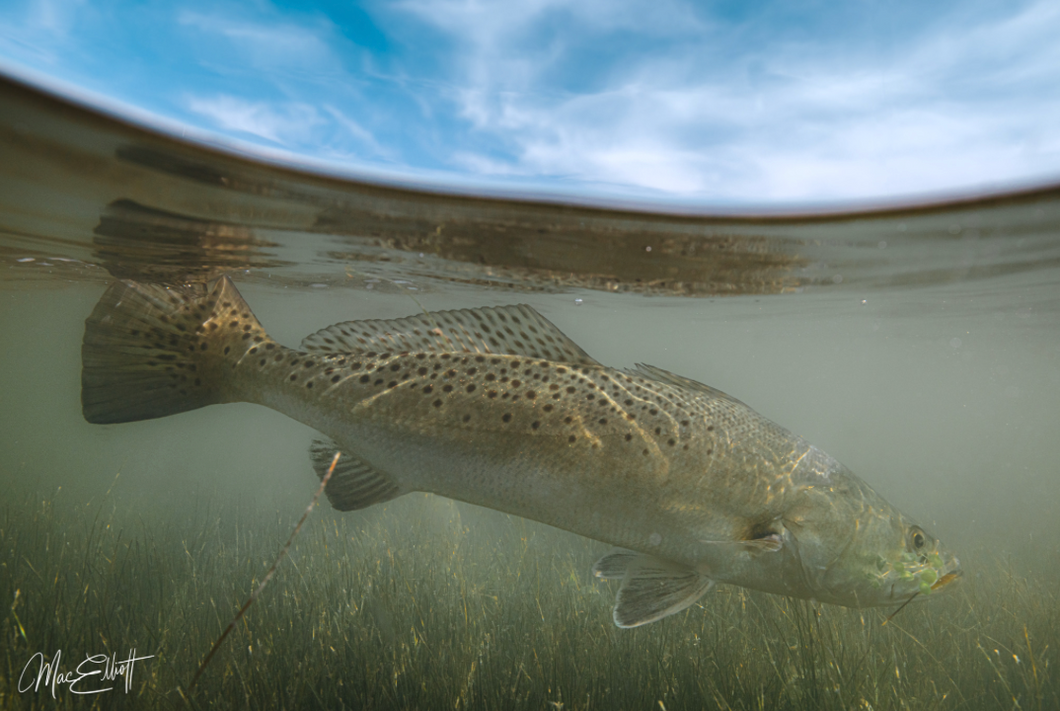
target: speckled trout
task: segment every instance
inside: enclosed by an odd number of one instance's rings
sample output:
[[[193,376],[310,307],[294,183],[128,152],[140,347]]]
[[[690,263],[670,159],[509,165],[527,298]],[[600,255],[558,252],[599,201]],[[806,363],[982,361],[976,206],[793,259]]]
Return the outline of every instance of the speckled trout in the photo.
[[[296,350],[271,340],[231,281],[224,276],[209,283],[172,287],[125,282],[112,284],[87,320],[83,344],[82,400],[84,417],[92,423],[117,423],[161,417],[217,403],[250,402],[268,406],[326,434],[310,448],[315,470],[322,476],[337,450],[343,453],[325,492],[336,510],[356,510],[415,491],[428,492],[532,519],[619,547],[594,565],[597,577],[621,580],[614,612],[615,624],[626,628],[648,623],[687,608],[715,583],[726,583],[793,597],[857,607],[901,604],[938,590],[960,575],[959,561],[835,459],[724,392],[646,364],[625,371],[601,365],[532,308],[524,305],[435,312],[390,321],[368,320],[341,323],[309,335]]]

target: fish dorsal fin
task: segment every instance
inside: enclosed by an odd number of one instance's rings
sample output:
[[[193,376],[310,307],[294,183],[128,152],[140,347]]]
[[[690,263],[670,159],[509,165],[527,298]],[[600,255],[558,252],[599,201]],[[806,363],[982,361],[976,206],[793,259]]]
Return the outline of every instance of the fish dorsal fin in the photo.
[[[745,403],[717,389],[697,381],[684,377],[654,366],[639,363],[629,372],[661,382],[689,390],[704,393],[714,398],[724,400],[744,407],[748,407]]]
[[[373,352],[466,352],[516,355],[578,365],[599,365],[596,361],[550,322],[528,305],[506,306],[431,312],[392,320],[369,320],[344,322],[328,327],[305,338],[300,346],[303,350],[315,352],[344,353]]]
[[[622,581],[616,600],[613,616],[615,624],[622,628],[630,628],[650,623],[681,611],[695,603],[714,584],[710,578],[690,568],[643,554],[628,552],[616,552],[603,557],[594,567],[594,575],[608,580],[621,577]]]
[[[388,476],[376,470],[364,461],[343,450],[331,478],[325,488],[325,492],[334,509],[341,511],[350,511],[360,509],[398,497],[406,492]],[[333,441],[316,439],[311,443],[310,454],[313,467],[319,478],[323,479],[331,464],[335,454],[341,450]]]

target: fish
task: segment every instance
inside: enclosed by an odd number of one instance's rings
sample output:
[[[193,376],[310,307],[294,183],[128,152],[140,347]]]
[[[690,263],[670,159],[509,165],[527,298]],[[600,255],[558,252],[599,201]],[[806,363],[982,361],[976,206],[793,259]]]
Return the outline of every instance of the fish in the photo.
[[[934,596],[962,574],[959,559],[833,457],[720,390],[647,364],[623,370],[602,365],[529,305],[428,312],[393,320],[358,320],[339,323],[307,336],[296,350],[272,341],[228,275],[203,283],[168,285],[118,281],[109,286],[87,319],[82,345],[82,412],[89,423],[110,424],[158,418],[221,403],[248,402],[270,407],[321,432],[310,448],[311,465],[322,479],[337,452],[342,454],[324,491],[335,510],[354,511],[413,492],[426,492],[524,517],[615,546],[592,567],[596,578],[619,581],[613,612],[614,624],[625,629],[653,622],[689,608],[716,584],[728,584],[789,597],[858,608],[893,605]]]

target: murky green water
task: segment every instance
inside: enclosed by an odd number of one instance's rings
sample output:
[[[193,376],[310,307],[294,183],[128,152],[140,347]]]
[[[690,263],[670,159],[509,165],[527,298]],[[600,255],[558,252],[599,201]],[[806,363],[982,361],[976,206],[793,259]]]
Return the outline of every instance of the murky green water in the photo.
[[[54,707],[50,689],[26,690],[19,678],[37,651],[71,669],[88,654],[156,655],[138,665],[131,687],[80,698],[62,684],[54,692],[62,707],[461,708],[1056,708],[1060,703],[1056,668],[1060,558],[1060,194],[1057,190],[872,213],[742,217],[665,216],[590,207],[422,193],[298,173],[183,144],[3,83],[0,115],[0,463],[4,495],[0,508],[0,701],[9,708]],[[729,589],[715,590],[686,612],[641,629],[621,632],[611,625],[612,588],[591,578],[590,565],[606,546],[507,516],[418,494],[356,514],[317,508],[275,577],[191,691],[186,686],[207,651],[271,564],[317,487],[305,453],[312,431],[274,412],[251,405],[223,405],[160,420],[115,426],[89,426],[79,412],[80,345],[84,319],[114,277],[166,281],[203,278],[229,272],[269,333],[284,344],[338,321],[506,303],[528,302],[599,360],[614,367],[646,362],[718,386],[837,457],[960,554],[966,578],[955,592],[909,608],[883,628],[889,610],[851,611]]]

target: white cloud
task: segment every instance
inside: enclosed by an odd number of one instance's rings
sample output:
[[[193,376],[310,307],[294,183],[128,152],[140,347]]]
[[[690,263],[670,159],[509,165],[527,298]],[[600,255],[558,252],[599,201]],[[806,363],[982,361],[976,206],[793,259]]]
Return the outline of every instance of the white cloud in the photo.
[[[323,108],[341,128],[358,142],[368,148],[371,152],[380,157],[393,160],[395,156],[393,150],[380,144],[369,130],[365,128],[338,108],[330,105],[324,105]]]
[[[39,31],[45,31],[53,35],[67,36],[75,24],[77,13],[85,5],[85,0],[36,0],[28,5],[27,26]]]
[[[0,57],[9,57],[33,66],[54,67],[60,63],[63,51],[77,42],[70,35],[77,28],[79,17],[85,8],[85,0],[37,0],[26,5],[24,13],[15,7],[7,8],[7,12],[0,13]]]
[[[429,23],[481,46],[503,47],[512,37],[524,34],[538,21],[553,15],[561,19],[564,27],[581,30],[588,29],[595,33],[629,30],[642,34],[672,36],[676,30],[680,33],[702,32],[708,25],[693,10],[692,5],[676,0],[581,0],[577,3],[566,0],[512,0],[498,3],[487,0],[406,0],[393,5],[398,9],[416,16]]]
[[[462,81],[451,97],[473,130],[507,145],[511,158],[477,155],[464,144],[453,152],[452,161],[465,168],[495,175],[570,176],[591,183],[622,183],[700,199],[768,201],[858,198],[958,188],[1060,173],[1060,121],[1060,81],[1055,70],[1060,64],[1060,6],[1041,1],[1002,21],[983,19],[977,24],[940,24],[941,30],[892,45],[884,55],[864,53],[848,42],[807,49],[806,45],[776,42],[767,52],[748,49],[736,60],[720,56],[712,31],[695,17],[688,20],[703,37],[700,43],[675,42],[674,51],[641,56],[602,89],[577,93],[549,91],[548,76],[579,26],[538,40],[529,52],[509,51],[505,46],[559,4],[550,0],[490,4],[457,0],[442,4],[407,2],[402,6],[452,35],[454,45],[467,49],[461,63]],[[635,18],[639,2],[628,2],[611,15],[588,4],[589,30]]]
[[[703,201],[827,200],[895,195],[1060,174],[1060,20],[1060,4],[1038,0],[1007,11],[981,0],[924,11],[905,33],[863,26],[860,34],[832,31],[822,9],[770,3],[757,9],[733,5],[741,18],[711,16],[715,9],[681,0],[510,0],[407,0],[370,7],[377,48],[359,47],[350,28],[340,28],[324,14],[278,8],[266,0],[247,7],[199,5],[198,9],[153,11],[168,22],[158,35],[173,44],[173,66],[151,74],[168,107],[185,90],[182,106],[211,129],[259,138],[298,153],[351,163],[375,161],[392,169],[451,171],[451,179],[502,177],[517,183],[654,195],[658,192]],[[81,0],[43,0],[18,13],[18,25],[0,25],[0,52],[25,57],[33,44],[37,66],[91,55],[92,42],[70,18],[92,16],[110,41],[112,29],[94,6]],[[147,67],[130,61],[127,70],[100,74],[102,85],[140,92]],[[791,12],[807,25],[791,31]]]
[[[282,145],[302,143],[310,139],[315,128],[324,122],[317,109],[307,104],[289,103],[278,105],[261,101],[249,101],[238,97],[223,95],[209,98],[191,96],[187,101],[188,108],[193,112],[205,117],[222,129],[251,134]]]
[[[322,18],[300,24],[289,22],[255,22],[220,14],[206,14],[186,10],[179,13],[178,22],[183,26],[193,28],[204,35],[220,36],[239,53],[240,63],[265,71],[307,70],[320,73],[341,71],[342,60],[329,43],[335,32],[334,25]]]

